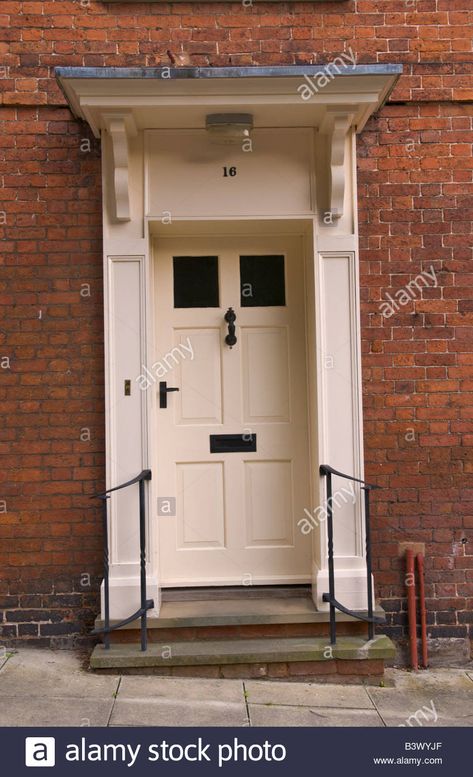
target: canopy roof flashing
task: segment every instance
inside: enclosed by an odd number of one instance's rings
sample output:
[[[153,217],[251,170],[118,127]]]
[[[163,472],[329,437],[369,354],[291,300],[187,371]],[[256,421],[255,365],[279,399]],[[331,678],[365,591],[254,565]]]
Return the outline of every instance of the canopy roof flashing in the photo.
[[[88,122],[97,138],[107,125],[107,114],[123,110],[131,113],[138,130],[165,128],[205,128],[205,114],[215,110],[253,113],[255,127],[313,127],[319,129],[325,121],[327,106],[343,106],[350,111],[354,125],[359,132],[371,114],[384,103],[402,71],[402,65],[358,65],[351,63],[347,55],[343,55],[324,65],[261,67],[182,67],[122,68],[56,67],[56,78],[74,114]]]

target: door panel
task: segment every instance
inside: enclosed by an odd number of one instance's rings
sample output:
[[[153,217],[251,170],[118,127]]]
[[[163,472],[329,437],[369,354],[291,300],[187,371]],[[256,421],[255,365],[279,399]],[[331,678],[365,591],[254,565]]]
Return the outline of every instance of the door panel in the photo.
[[[223,474],[223,466],[221,462],[212,463],[204,462],[200,463],[177,463],[178,502],[180,507],[177,517],[177,548],[181,550],[189,548],[207,548],[216,547],[221,548],[225,546],[225,520]]]
[[[289,421],[289,376],[288,335],[286,327],[258,328],[244,327],[242,331],[242,371],[241,378],[243,386],[244,417],[245,423],[251,423],[259,421]]]
[[[220,328],[197,330],[193,329],[175,330],[175,340],[178,345],[187,345],[193,351],[193,359],[187,358],[179,360],[180,380],[180,391],[175,403],[176,411],[176,422],[180,425],[209,423],[219,425],[222,421],[221,346],[220,348],[221,333]]]
[[[160,517],[159,546],[162,585],[175,586],[307,582],[310,578],[310,541],[299,532],[296,523],[309,503],[309,473],[303,261],[298,239],[285,237],[198,238],[160,239],[156,252],[157,361],[167,365],[166,383],[180,391],[168,395],[168,408],[157,410],[158,497],[176,497],[176,516]],[[256,435],[256,451],[210,453],[210,435]],[[237,343],[231,348],[224,342],[229,328],[223,317],[230,306],[235,311]]]
[[[277,545],[289,547],[293,546],[293,482],[291,461],[246,461],[245,466],[246,481],[245,486],[246,496],[247,538],[247,547],[254,547],[272,545]]]

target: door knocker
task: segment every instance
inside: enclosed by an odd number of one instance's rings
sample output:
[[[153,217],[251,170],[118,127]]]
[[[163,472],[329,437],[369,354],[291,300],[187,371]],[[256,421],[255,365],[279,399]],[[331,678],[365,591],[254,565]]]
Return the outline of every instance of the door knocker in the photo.
[[[231,348],[237,343],[237,338],[235,334],[235,328],[236,314],[231,306],[227,311],[224,317],[225,320],[228,324],[228,333],[225,339],[226,344]]]

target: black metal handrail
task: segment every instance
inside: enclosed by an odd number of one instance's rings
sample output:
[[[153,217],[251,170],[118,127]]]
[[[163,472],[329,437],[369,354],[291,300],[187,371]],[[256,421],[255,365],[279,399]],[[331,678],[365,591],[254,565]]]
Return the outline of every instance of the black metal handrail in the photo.
[[[372,640],[374,636],[374,624],[385,622],[381,619],[373,615],[372,561],[371,554],[370,519],[370,491],[381,488],[377,485],[370,484],[365,481],[338,471],[328,465],[320,465],[319,470],[320,474],[326,478],[327,486],[326,490],[328,555],[329,592],[322,595],[322,600],[330,604],[330,638],[331,644],[336,644],[336,609],[357,619],[368,623],[368,639]],[[333,516],[332,475],[362,484],[360,489],[364,491],[364,507],[367,579],[367,595],[368,599],[367,616],[359,612],[351,610],[340,603],[335,596],[334,544],[333,535]]]
[[[90,497],[102,499],[102,512],[104,543],[103,559],[104,563],[104,627],[92,630],[93,635],[104,634],[104,646],[107,651],[110,647],[110,632],[118,629],[141,617],[141,651],[147,651],[147,612],[154,607],[154,600],[147,600],[146,581],[146,526],[144,482],[151,480],[152,474],[150,469],[146,469],[134,478],[122,484]],[[139,483],[139,518],[140,540],[140,607],[134,614],[114,625],[110,626],[109,556],[108,527],[108,513],[107,502],[111,493]]]

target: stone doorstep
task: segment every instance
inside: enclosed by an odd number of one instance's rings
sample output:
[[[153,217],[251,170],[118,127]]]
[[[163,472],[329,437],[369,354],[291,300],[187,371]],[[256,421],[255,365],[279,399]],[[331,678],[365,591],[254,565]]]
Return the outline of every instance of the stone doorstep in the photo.
[[[395,646],[389,638],[382,635],[369,641],[356,637],[338,637],[336,646],[329,646],[328,639],[318,638],[246,639],[231,640],[176,642],[170,645],[149,644],[146,652],[141,652],[139,644],[112,644],[107,651],[102,644],[95,647],[90,660],[91,669],[153,668],[189,667],[210,666],[266,664],[276,663],[281,664],[324,662],[344,663],[344,661],[359,662],[392,659],[395,654]]]
[[[181,601],[163,601],[158,619],[150,616],[147,620],[148,629],[184,628],[195,627],[292,624],[329,623],[329,612],[317,611],[309,595],[289,598],[277,597],[244,600],[236,599]],[[336,614],[338,623],[361,623],[357,619],[340,612]],[[120,630],[137,630],[140,624],[136,620]],[[384,610],[378,605],[373,612],[380,618],[384,618]],[[103,628],[104,622],[98,617],[95,622],[95,628]],[[111,620],[112,626],[119,621]]]

